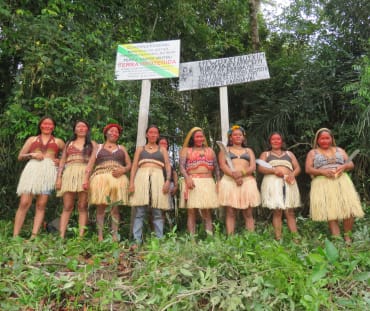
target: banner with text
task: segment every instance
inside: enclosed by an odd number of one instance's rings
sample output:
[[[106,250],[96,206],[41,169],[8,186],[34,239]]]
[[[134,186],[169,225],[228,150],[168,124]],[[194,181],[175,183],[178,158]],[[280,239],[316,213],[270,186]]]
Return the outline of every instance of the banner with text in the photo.
[[[179,77],[180,42],[180,40],[171,40],[169,41],[165,41],[145,43],[136,43],[119,45],[117,49],[117,53],[115,69],[115,74],[116,80],[134,80],[155,79]]]
[[[266,79],[270,78],[266,60],[265,53],[257,53],[241,56],[209,60],[194,62],[180,63],[179,91],[215,87],[225,86],[233,84],[238,84],[253,81]]]

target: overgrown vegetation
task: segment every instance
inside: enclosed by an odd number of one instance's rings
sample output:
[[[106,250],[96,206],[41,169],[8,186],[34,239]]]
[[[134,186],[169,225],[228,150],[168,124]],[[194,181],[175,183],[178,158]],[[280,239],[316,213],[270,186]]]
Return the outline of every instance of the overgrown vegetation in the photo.
[[[90,231],[85,238],[80,239],[76,228],[71,229],[69,237],[64,241],[51,234],[41,234],[37,239],[28,241],[21,238],[11,239],[12,222],[0,221],[1,268],[0,273],[0,309],[5,310],[296,310],[367,310],[370,305],[370,279],[369,218],[356,221],[352,246],[346,246],[342,240],[330,240],[326,224],[318,223],[299,217],[298,222],[301,238],[297,244],[286,230],[282,242],[274,242],[272,226],[267,222],[257,222],[257,233],[247,233],[242,230],[234,236],[226,238],[222,222],[218,224],[215,235],[207,237],[202,229],[194,239],[184,233],[181,227],[178,232],[174,228],[162,241],[148,235],[142,248],[132,250],[127,240],[115,244],[110,237],[98,244],[96,234]]]
[[[362,310],[369,309],[369,218],[357,221],[353,246],[347,247],[340,241],[328,241],[327,226],[298,218],[302,240],[296,245],[285,231],[283,244],[273,242],[269,222],[262,223],[260,208],[256,235],[240,234],[230,238],[224,237],[222,220],[214,237],[205,237],[203,231],[194,240],[184,233],[185,215],[181,215],[178,225],[163,241],[149,238],[142,249],[130,251],[128,242],[114,243],[108,239],[102,243],[97,243],[94,227],[83,240],[76,238],[73,229],[65,242],[52,235],[44,234],[32,241],[11,238],[12,222],[18,201],[15,190],[23,163],[17,162],[16,156],[26,137],[35,134],[38,118],[50,113],[58,122],[56,136],[66,139],[70,136],[73,119],[85,118],[91,125],[93,140],[102,141],[102,128],[108,122],[116,121],[124,126],[122,141],[132,156],[135,147],[140,88],[140,82],[113,81],[116,46],[123,43],[181,39],[181,62],[243,55],[253,52],[250,5],[261,1],[237,0],[224,1],[208,0],[105,1],[95,0],[68,1],[62,0],[0,1],[0,206],[0,265],[0,310],[106,310],[110,309],[143,310]],[[260,13],[258,19],[260,48],[266,53],[271,79],[229,88],[230,121],[242,125],[247,129],[248,143],[258,155],[265,147],[264,142],[270,131],[277,130],[283,133],[302,166],[316,129],[325,126],[334,130],[337,144],[349,151],[361,148],[352,177],[366,205],[370,200],[369,92],[370,86],[368,0],[296,0],[279,18],[266,20]],[[185,134],[192,126],[202,126],[213,142],[220,138],[218,89],[209,89],[181,93],[176,90],[177,79],[152,81],[150,121],[156,123],[172,142],[181,145]],[[298,180],[305,206],[301,211],[304,218],[308,213],[309,176],[302,174]],[[61,202],[52,197],[48,203],[47,220],[56,217],[61,209]],[[121,225],[122,237],[128,237],[128,224]],[[29,225],[33,217],[29,214],[27,221]]]
[[[91,124],[94,139],[102,142],[101,130],[107,122],[116,121],[125,126],[122,140],[132,156],[135,147],[140,90],[140,81],[114,81],[114,67],[117,44],[177,39],[181,39],[181,62],[236,56],[254,52],[252,45],[254,31],[251,21],[250,3],[258,7],[259,1],[172,0],[139,1],[95,1],[38,0],[34,1],[3,1],[0,10],[0,190],[3,199],[0,203],[0,215],[13,218],[17,199],[14,195],[22,164],[17,162],[16,156],[26,137],[35,133],[38,119],[48,113],[57,120],[56,136],[69,139],[73,120],[83,118]],[[229,87],[230,122],[242,125],[247,129],[248,143],[258,156],[264,149],[266,138],[271,131],[278,130],[286,136],[287,143],[302,165],[316,130],[322,126],[333,129],[338,144],[349,152],[358,148],[362,151],[357,158],[353,179],[363,199],[369,203],[370,184],[369,131],[369,41],[370,25],[368,21],[369,2],[365,0],[302,0],[294,2],[280,15],[267,19],[260,13],[258,17],[258,27],[260,50],[266,53],[271,79]],[[219,96],[217,88],[180,92],[176,89],[177,79],[153,80],[152,86],[149,122],[159,124],[163,134],[168,135],[173,143],[181,145],[187,131],[194,126],[202,126],[212,142],[220,138]],[[310,179],[301,177],[300,185],[303,198],[307,198]]]

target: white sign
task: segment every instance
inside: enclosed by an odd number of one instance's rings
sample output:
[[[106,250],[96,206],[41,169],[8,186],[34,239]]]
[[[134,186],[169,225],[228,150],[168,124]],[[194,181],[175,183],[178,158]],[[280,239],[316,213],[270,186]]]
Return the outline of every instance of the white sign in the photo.
[[[247,55],[227,58],[216,59],[194,62],[180,63],[179,91],[223,86],[242,83],[270,78],[266,60],[264,53],[256,53]]]
[[[180,40],[171,40],[169,41],[165,41],[145,43],[138,43],[118,45],[117,52],[115,71],[116,80],[134,80],[155,79],[179,77],[180,42]]]

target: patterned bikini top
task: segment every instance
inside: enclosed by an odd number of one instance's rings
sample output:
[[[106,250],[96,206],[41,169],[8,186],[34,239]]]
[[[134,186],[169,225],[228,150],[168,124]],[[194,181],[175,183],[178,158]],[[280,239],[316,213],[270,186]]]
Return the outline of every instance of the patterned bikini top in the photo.
[[[188,148],[187,153],[186,167],[186,171],[188,171],[196,169],[201,166],[205,167],[209,170],[213,170],[214,168],[214,154],[211,148],[207,147],[203,149],[198,151],[199,150],[195,150],[192,148]]]
[[[51,136],[46,144],[44,145],[41,138],[41,135],[40,135],[36,137],[36,138],[32,143],[29,150],[29,153],[38,152],[40,152],[44,154],[49,154],[54,156],[54,157],[58,154],[59,150],[59,147],[55,141],[55,140],[54,136]]]
[[[121,165],[125,166],[126,165],[125,158],[125,154],[123,150],[119,144],[116,149],[111,152],[103,147],[103,144],[99,144],[99,145],[96,157],[96,165],[102,164],[103,163],[107,161],[112,161],[116,162]]]
[[[245,160],[249,162],[250,160],[250,156],[248,152],[246,150],[243,154],[239,155],[235,154],[229,150],[229,152],[228,153],[231,159],[231,160],[236,159],[241,159]]]
[[[92,148],[90,147],[89,146],[85,152],[84,153],[84,149],[82,150],[79,149],[73,145],[73,141],[69,143],[66,150],[66,154],[67,158],[66,163],[75,162],[83,163],[87,163],[92,153]]]
[[[289,152],[284,152],[282,156],[278,157],[280,156],[275,155],[270,152],[268,152],[267,156],[266,161],[274,167],[281,166],[285,167],[293,171],[292,159],[291,158],[288,153]]]
[[[138,166],[139,164],[139,166],[146,163],[153,163],[159,165],[159,166],[164,167],[165,163],[164,157],[158,146],[158,150],[152,153],[149,152],[145,150],[145,147],[142,151],[139,156]]]
[[[334,156],[329,158],[322,154],[317,151],[316,149],[314,150],[315,154],[313,164],[314,164],[314,168],[335,168],[345,163],[343,155],[340,153],[338,148],[337,147]]]

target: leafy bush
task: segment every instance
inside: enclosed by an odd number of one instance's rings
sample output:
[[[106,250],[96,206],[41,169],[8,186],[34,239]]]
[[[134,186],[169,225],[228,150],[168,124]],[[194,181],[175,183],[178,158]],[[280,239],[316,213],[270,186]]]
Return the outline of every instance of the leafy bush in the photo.
[[[0,246],[3,250],[0,256],[1,267],[0,276],[0,308],[8,310],[48,310],[52,309],[69,310],[240,310],[366,310],[370,306],[369,283],[370,279],[369,266],[369,218],[357,220],[353,244],[347,248],[342,240],[330,240],[326,224],[316,223],[299,217],[298,223],[301,234],[300,242],[296,244],[287,231],[282,242],[274,241],[271,227],[257,222],[257,233],[241,233],[227,238],[218,225],[214,236],[206,236],[202,229],[199,235],[192,237],[173,228],[162,241],[148,235],[144,245],[135,250],[128,241],[114,242],[109,236],[102,242],[97,244],[97,234],[89,232],[85,238],[74,237],[64,240],[52,235],[43,234],[31,241],[10,238],[12,223],[0,220]]]

